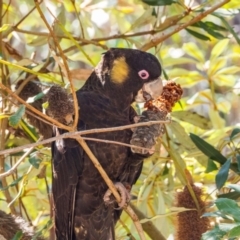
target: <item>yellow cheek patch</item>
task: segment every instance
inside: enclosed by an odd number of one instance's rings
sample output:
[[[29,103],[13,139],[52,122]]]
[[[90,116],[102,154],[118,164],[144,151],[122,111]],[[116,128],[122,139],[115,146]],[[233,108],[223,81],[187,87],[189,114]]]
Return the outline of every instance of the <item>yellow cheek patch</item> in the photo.
[[[121,84],[126,81],[129,73],[129,68],[127,63],[126,62],[125,57],[121,57],[115,60],[114,59],[113,65],[110,76],[111,76],[111,81],[117,84]]]

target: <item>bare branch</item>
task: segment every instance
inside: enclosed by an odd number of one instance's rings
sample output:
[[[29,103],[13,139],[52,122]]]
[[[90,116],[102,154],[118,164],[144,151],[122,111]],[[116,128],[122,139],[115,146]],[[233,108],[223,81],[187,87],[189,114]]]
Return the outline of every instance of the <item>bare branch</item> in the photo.
[[[171,122],[168,120],[165,121],[154,121],[144,122],[117,127],[105,128],[94,129],[81,131],[73,132],[68,132],[55,137],[50,138],[36,143],[28,144],[14,148],[10,149],[7,149],[0,151],[0,155],[8,154],[21,151],[22,150],[26,148],[34,147],[52,142],[60,139],[71,138],[75,138],[75,136],[80,135],[85,135],[94,133],[98,133],[116,131],[121,131],[127,129],[133,128],[141,126],[149,126],[155,124],[166,124]]]
[[[15,164],[12,168],[5,172],[1,174],[0,175],[0,179],[1,179],[10,175],[15,172],[17,168],[20,164],[31,152],[34,148],[34,147],[29,148],[31,149],[27,149],[29,150],[25,152],[23,156],[22,154],[22,156]],[[43,139],[42,138],[41,136],[37,142],[39,142]]]
[[[180,25],[172,31],[169,33],[165,35],[164,34],[160,37],[155,39],[153,39],[149,42],[145,44],[140,48],[142,51],[146,51],[151,48],[157,45],[170,37],[176,33],[199,21],[222,6],[231,1],[232,0],[225,0],[215,5],[207,10],[202,12],[191,20],[187,22],[184,24]]]

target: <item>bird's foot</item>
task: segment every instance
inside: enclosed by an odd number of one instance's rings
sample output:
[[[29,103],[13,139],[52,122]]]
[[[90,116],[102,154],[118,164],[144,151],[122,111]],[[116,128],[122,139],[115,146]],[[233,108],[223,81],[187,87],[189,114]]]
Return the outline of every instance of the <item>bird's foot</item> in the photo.
[[[130,202],[131,197],[130,194],[131,187],[130,185],[126,183],[124,184],[120,182],[115,182],[114,185],[119,193],[121,197],[121,202],[118,203],[118,206],[120,206],[116,209],[121,209]],[[103,199],[106,205],[109,205],[115,202],[115,200],[112,196],[112,193],[110,189],[108,189],[104,195]]]

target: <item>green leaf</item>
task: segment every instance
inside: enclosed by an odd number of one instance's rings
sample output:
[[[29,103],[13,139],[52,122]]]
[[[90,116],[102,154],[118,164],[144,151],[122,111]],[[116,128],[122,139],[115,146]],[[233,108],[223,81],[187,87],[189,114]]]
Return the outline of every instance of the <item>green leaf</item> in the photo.
[[[189,123],[195,126],[199,127],[203,129],[211,129],[212,127],[212,125],[210,121],[206,118],[202,116],[197,113],[189,111],[176,111],[171,113],[171,116],[176,118],[182,121],[188,122]]]
[[[30,164],[32,165],[37,169],[38,169],[40,164],[42,161],[41,159],[37,157],[36,152],[34,152],[29,159]]]
[[[64,33],[61,28],[58,23],[60,22],[63,25],[67,24],[66,23],[66,19],[65,8],[62,4],[58,9],[59,10],[59,14],[57,16],[57,21],[54,22],[53,26],[53,30],[56,36],[58,35],[61,36],[59,35],[64,35]],[[61,41],[61,38],[59,38],[59,41]]]
[[[205,232],[207,233],[203,233],[201,240],[216,240],[223,239],[223,238],[226,233],[226,232],[220,229],[218,225],[217,225],[210,231]]]
[[[229,233],[228,236],[229,238],[238,237],[240,236],[240,226],[235,226],[237,227],[232,228]]]
[[[185,30],[192,35],[197,38],[202,40],[207,41],[211,39],[205,35],[199,33],[195,31],[191,30],[188,28],[185,29]]]
[[[240,39],[238,35],[233,29],[233,27],[229,24],[227,20],[225,20],[225,18],[220,15],[221,14],[214,12],[216,13],[213,13],[211,14],[219,18],[220,20],[221,18],[221,20],[230,33],[232,34],[239,45],[240,45]]]
[[[46,95],[42,92],[32,97],[29,97],[26,102],[28,103],[32,103],[36,101],[37,100],[41,99]]]
[[[11,240],[21,240],[22,239],[23,235],[22,231],[18,231]]]
[[[201,63],[205,63],[204,55],[203,54],[200,49],[195,43],[191,42],[187,43],[186,42],[183,46],[183,50],[190,56],[194,58],[200,62]],[[189,74],[189,71],[188,72]]]
[[[12,182],[12,183],[5,187],[4,188],[0,187],[0,191],[4,191],[10,187],[12,187],[18,184],[18,182],[22,180],[23,176],[22,176],[18,178]]]
[[[209,159],[208,160],[207,167],[205,173],[208,173],[214,171],[218,169],[217,165],[215,164],[213,160]]]
[[[228,177],[228,174],[231,162],[231,159],[228,159],[222,166],[217,174],[215,179],[218,190],[219,188],[220,190],[225,183]]]
[[[190,133],[190,137],[196,146],[207,156],[211,159],[216,161],[220,163],[220,164],[224,164],[227,160],[220,152],[211,145],[198,136],[192,133]]]
[[[48,38],[45,36],[38,36],[34,38],[30,41],[25,43],[28,45],[34,47],[38,47],[44,45],[48,43]]]
[[[196,146],[193,143],[189,137],[189,136],[186,132],[184,127],[182,127],[178,122],[174,121],[171,121],[173,122],[167,127],[169,127],[176,138],[176,139],[180,139],[182,140],[178,142],[179,149],[181,146],[186,152],[190,153],[196,150]]]
[[[234,74],[240,71],[240,67],[236,66],[232,66],[228,67],[225,67],[217,71],[217,74],[228,74],[226,75]]]
[[[229,138],[231,139],[229,140],[232,140],[234,136],[238,134],[239,132],[240,134],[240,128],[236,128],[234,129],[233,129]]]
[[[215,211],[213,212],[207,212],[202,215],[202,217],[220,217],[224,219],[228,219],[229,221],[230,218],[221,212],[219,211]]]
[[[215,203],[218,209],[223,213],[227,215],[229,215],[233,217],[235,221],[240,222],[240,209],[236,201],[230,199],[224,198],[220,198],[215,200]]]
[[[238,184],[229,184],[227,187],[231,189],[235,190],[235,191],[240,193],[240,185]]]
[[[10,126],[17,127],[21,119],[25,112],[25,107],[24,105],[20,105],[17,111],[16,112],[16,113],[9,117],[9,122]]]
[[[214,59],[223,53],[226,48],[227,50],[227,48],[229,45],[229,39],[226,39],[219,41],[213,48],[211,52],[211,54],[210,59],[212,60]]]
[[[34,142],[36,142],[39,137],[37,131],[36,133],[36,129],[30,125],[25,121],[22,119],[20,122],[20,126],[24,131],[30,139],[31,140]]]
[[[218,32],[211,30],[213,29],[209,29],[207,30],[206,30],[210,35],[217,39],[221,39],[220,40],[227,38],[225,36]]]
[[[170,5],[177,2],[176,0],[142,0],[143,2],[151,6],[163,6]]]
[[[11,24],[3,24],[1,28],[0,26],[0,32],[2,32],[8,30],[8,29],[13,27],[12,26]]]
[[[52,226],[53,228],[53,223],[52,219],[49,219],[47,223],[32,237],[32,240],[38,240],[40,236],[41,236],[45,235],[43,234],[50,231],[49,230]]]
[[[209,112],[209,116],[213,125],[213,128],[217,129],[221,129],[225,127],[225,120],[222,118],[217,110],[210,108]]]
[[[204,23],[207,27],[208,25],[208,29],[209,28],[220,31],[228,31],[225,27],[218,25],[213,22],[207,21],[205,21]]]
[[[240,197],[240,193],[238,192],[230,192],[228,193],[220,194],[216,197],[221,198],[226,198],[236,200]]]
[[[237,155],[236,157],[238,168],[239,173],[240,171],[240,155]]]
[[[224,30],[226,31],[227,29],[213,23],[209,22],[204,22],[200,21],[190,26],[197,27],[198,27],[205,30],[207,33],[214,37],[218,39],[222,39],[227,38],[218,32],[214,31],[215,30],[222,30],[220,31]]]
[[[219,70],[223,69],[225,67],[226,63],[226,59],[224,57],[220,57],[215,59],[211,61],[210,62],[210,63],[208,71],[207,71],[209,76],[212,77],[214,74],[215,73]]]

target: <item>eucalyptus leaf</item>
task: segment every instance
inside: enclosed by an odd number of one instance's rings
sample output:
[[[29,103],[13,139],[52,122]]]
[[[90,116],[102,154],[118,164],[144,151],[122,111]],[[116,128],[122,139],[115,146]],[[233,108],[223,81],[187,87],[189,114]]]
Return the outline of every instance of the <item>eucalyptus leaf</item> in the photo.
[[[221,189],[225,183],[228,178],[229,168],[230,170],[231,159],[228,159],[222,166],[217,174],[215,178],[216,184],[218,189]]]
[[[203,53],[202,53],[200,48],[194,43],[192,42],[188,42],[190,43],[185,43],[183,46],[183,50],[190,56],[194,58],[200,62],[203,63],[205,62],[205,59]]]
[[[198,32],[192,30],[188,28],[185,29],[185,30],[192,35],[197,38],[205,41],[209,41],[211,39],[209,37]]]
[[[20,105],[17,111],[16,112],[16,113],[9,117],[9,122],[10,126],[17,127],[20,122],[21,119],[25,112],[25,107],[24,105]]]
[[[221,212],[225,214],[233,217],[236,222],[240,222],[240,209],[236,201],[230,199],[224,198],[219,198],[215,200],[215,203],[217,207]]]
[[[230,33],[232,34],[239,45],[240,45],[240,39],[238,34],[234,31],[232,26],[228,23],[229,22],[225,20],[227,19],[223,19],[225,18],[220,14],[222,13],[215,12],[211,14],[219,18],[220,20],[221,18],[221,20]],[[231,15],[231,14],[229,11],[228,13]],[[223,10],[222,8],[221,10]],[[239,14],[239,11],[238,12]]]
[[[184,121],[190,123],[195,126],[199,127],[203,129],[211,129],[212,127],[212,125],[210,121],[206,118],[202,116],[195,112],[187,111],[176,111],[171,113],[171,116],[176,118],[182,121]]]
[[[0,187],[0,191],[4,191],[8,189],[10,187],[12,187],[18,184],[18,182],[20,182],[22,180],[23,176],[22,176],[18,178],[12,182],[12,183],[5,187],[4,188]]]
[[[213,48],[211,52],[211,54],[210,59],[212,60],[216,58],[222,54],[227,48],[229,43],[229,39],[226,39],[219,41]]]
[[[221,198],[227,198],[231,199],[236,200],[240,197],[240,193],[238,192],[227,192],[229,193],[220,194],[216,197]]]
[[[229,184],[227,187],[234,190],[239,193],[240,193],[240,185],[238,184]]]
[[[218,168],[216,164],[215,164],[213,160],[209,159],[208,158],[208,162],[207,167],[205,171],[205,173],[208,173],[213,171],[218,170]]]
[[[223,238],[226,233],[226,232],[220,229],[218,225],[216,225],[212,230],[208,231],[205,233],[203,233],[201,240],[216,240],[223,239]]]
[[[21,240],[22,239],[23,235],[22,231],[18,231],[11,240]]]
[[[142,0],[143,2],[149,5],[154,6],[163,6],[170,5],[177,2],[176,0]]]
[[[220,163],[220,164],[224,164],[227,160],[220,152],[211,145],[204,140],[198,136],[192,133],[190,133],[190,137],[196,146],[207,156],[211,159],[216,161]]]
[[[32,165],[37,169],[39,169],[39,166],[42,161],[41,159],[35,156],[31,157],[29,159],[30,164]]]
[[[237,135],[239,132],[240,134],[240,128],[234,128],[232,131],[230,137],[229,135],[230,140],[232,140],[236,134]]]
[[[228,232],[228,236],[229,238],[238,237],[240,236],[240,225],[238,226],[237,226],[231,229],[229,233]]]

